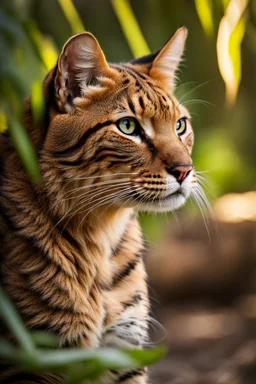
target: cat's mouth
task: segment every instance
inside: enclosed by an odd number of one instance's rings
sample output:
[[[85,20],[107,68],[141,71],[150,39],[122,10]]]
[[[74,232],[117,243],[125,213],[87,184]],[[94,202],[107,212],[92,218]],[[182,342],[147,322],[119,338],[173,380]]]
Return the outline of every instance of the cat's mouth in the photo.
[[[133,195],[133,199],[136,203],[136,208],[142,211],[163,212],[175,210],[179,208],[184,204],[187,199],[189,195],[186,191],[186,194],[181,186],[179,189],[174,192],[171,192],[165,195],[153,194],[146,195],[140,192]]]
[[[167,196],[153,198],[153,201],[156,202],[161,202],[168,201],[172,198],[180,196],[184,196],[182,192],[180,191],[176,191],[176,192],[168,194]]]

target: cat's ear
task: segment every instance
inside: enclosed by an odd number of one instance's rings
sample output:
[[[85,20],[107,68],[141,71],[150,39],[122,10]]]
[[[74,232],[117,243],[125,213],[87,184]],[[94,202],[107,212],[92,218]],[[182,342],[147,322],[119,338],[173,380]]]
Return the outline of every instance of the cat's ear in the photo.
[[[85,32],[71,37],[66,43],[59,57],[57,64],[57,73],[55,79],[55,92],[59,104],[64,107],[65,105],[72,104],[72,100],[76,97],[82,95],[82,92],[88,88],[88,86],[100,86],[100,79],[107,77],[112,71],[108,65],[103,52],[96,38],[91,33]]]
[[[187,29],[184,27],[180,27],[173,36],[164,46],[159,52],[155,58],[150,69],[149,74],[152,78],[158,79],[167,90],[172,90],[175,86],[175,74],[177,70],[183,54],[187,35]]]

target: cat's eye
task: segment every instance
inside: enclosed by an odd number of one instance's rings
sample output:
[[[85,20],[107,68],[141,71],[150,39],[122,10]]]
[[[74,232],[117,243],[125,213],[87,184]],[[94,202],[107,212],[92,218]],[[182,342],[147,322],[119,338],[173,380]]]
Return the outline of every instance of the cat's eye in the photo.
[[[125,134],[130,135],[135,133],[137,126],[137,120],[132,117],[121,118],[117,123],[116,122],[118,129],[119,127],[120,131],[124,133]]]
[[[183,135],[186,131],[187,126],[186,119],[184,118],[180,118],[176,123],[176,132],[177,136],[179,136]]]

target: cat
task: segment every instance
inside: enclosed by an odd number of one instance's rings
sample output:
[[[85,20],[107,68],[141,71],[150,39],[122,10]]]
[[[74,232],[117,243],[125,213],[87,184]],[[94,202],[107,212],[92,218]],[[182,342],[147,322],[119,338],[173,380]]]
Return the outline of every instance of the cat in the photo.
[[[1,282],[18,309],[27,327],[33,330],[45,330],[58,335],[61,347],[80,347],[84,348],[106,346],[132,348],[140,348],[148,344],[149,300],[147,290],[147,277],[143,261],[143,240],[136,214],[137,210],[154,212],[173,211],[183,205],[197,184],[197,178],[191,157],[194,138],[189,112],[174,96],[176,72],[183,54],[187,31],[183,26],[174,35],[158,52],[123,63],[108,64],[96,38],[89,32],[81,33],[70,38],[66,43],[55,66],[47,75],[43,84],[46,111],[41,123],[33,123],[30,100],[25,101],[25,127],[37,151],[42,180],[41,184],[33,183],[24,169],[10,139],[9,130],[1,134],[1,193],[0,197],[1,269]],[[7,365],[1,371],[3,383],[61,383],[61,377],[47,373],[40,375],[26,373]],[[101,382],[108,383],[147,383],[146,368],[130,371],[109,373]]]

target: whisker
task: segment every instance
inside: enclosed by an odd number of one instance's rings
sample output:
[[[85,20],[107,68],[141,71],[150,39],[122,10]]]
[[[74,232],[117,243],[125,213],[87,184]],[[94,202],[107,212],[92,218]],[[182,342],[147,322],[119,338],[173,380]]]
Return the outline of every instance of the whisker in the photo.
[[[94,214],[95,218],[96,216],[98,221],[99,220],[104,227],[108,230],[107,226],[104,223],[93,211],[93,210],[89,213]],[[106,207],[103,212],[104,213],[106,209],[108,209],[116,200],[115,198],[114,201],[110,202],[111,203],[107,206]],[[116,236],[116,240],[118,241],[119,240],[119,236],[114,233],[112,233],[112,236]],[[121,205],[121,209],[122,208],[126,201],[124,201],[125,202]],[[79,226],[79,228],[81,224],[82,226],[82,222],[80,222]],[[129,201],[132,197],[131,197],[127,200]],[[84,221],[84,218],[81,220]],[[141,187],[136,187],[139,188]],[[128,192],[129,194],[129,191]]]
[[[87,198],[85,199],[88,195],[92,197],[91,198],[90,200],[96,196],[94,195],[99,195],[113,190],[113,188],[116,189],[120,188],[121,184],[110,187],[109,185],[104,188],[101,188],[100,192],[96,194],[92,193],[91,192],[92,191],[88,191],[82,195],[82,198],[80,195],[80,200],[77,206],[78,206],[74,213],[73,211],[72,213],[73,206],[70,207],[70,208],[62,218],[57,222],[55,226],[57,226],[57,225],[71,214],[72,215],[68,222],[74,217],[74,215],[79,213],[79,211],[87,207],[85,206],[90,202]],[[100,197],[96,199],[95,198],[94,203],[101,199],[103,197]],[[77,200],[78,199],[74,200],[77,201]]]
[[[217,106],[212,103],[204,100],[198,99],[193,99],[186,101],[182,103],[183,106],[193,104],[201,104],[207,107],[210,106],[216,107]]]
[[[197,83],[197,81],[188,81],[190,82],[185,82],[180,84],[176,86],[175,87],[175,92],[180,88],[183,86],[185,87],[187,85]]]
[[[86,186],[80,187],[75,188],[70,191],[66,191],[63,196],[67,195],[68,196],[72,194],[74,192],[79,191],[85,189],[94,188],[98,189],[99,187],[102,189],[103,189],[102,187],[106,185],[106,186],[110,186],[113,182],[113,184],[117,184],[123,182],[126,180],[125,182],[131,182],[129,181],[130,179],[128,178],[122,178],[124,179],[120,179],[108,180],[104,182],[94,183],[96,184],[91,184]],[[58,200],[57,202],[56,202],[52,205],[51,206],[48,211],[51,209],[55,208],[57,204],[59,204]],[[73,197],[69,197],[67,198],[60,200],[63,202],[73,199]],[[80,198],[80,196],[77,197]],[[91,192],[90,190],[89,193]]]
[[[96,199],[95,199],[94,203],[97,203],[90,207],[89,211],[87,211],[88,213],[86,213],[85,217],[87,217],[90,212],[97,208],[102,203],[104,204],[103,200],[106,201],[107,201],[117,194],[119,192],[115,192],[111,194],[103,199],[100,197]],[[65,225],[64,228],[65,228],[71,219],[77,214],[77,215],[83,211],[86,207],[86,205],[84,205],[84,200],[79,204],[80,206],[76,211],[71,213],[71,216]],[[79,229],[80,227],[81,221],[78,228]]]
[[[202,187],[201,187],[199,183],[197,187],[198,188],[198,192],[206,209],[210,215],[210,217],[212,221],[214,226],[215,232],[219,239],[220,239],[221,236],[220,235],[218,224],[216,219],[215,214],[212,208]]]
[[[130,190],[133,192],[129,195],[131,197],[128,200],[129,201],[134,197],[137,192],[137,190],[143,189],[143,187],[140,187],[136,185],[137,186],[133,186],[133,188],[136,188],[135,192],[134,190]],[[113,201],[110,205],[106,207],[104,211],[110,207],[115,201]],[[126,199],[121,206],[121,208],[123,207],[126,202],[127,204],[127,200]]]
[[[129,201],[137,192],[137,190],[142,189],[144,188],[142,187],[137,187],[136,185],[136,191],[133,191],[131,195],[130,191],[131,192],[130,186],[125,189],[113,195],[111,195],[107,198],[104,199],[90,209],[83,218],[80,223],[79,226],[80,227],[84,221],[87,216],[94,210],[99,207],[108,203],[108,200],[110,204],[106,206],[105,210],[103,212],[107,209],[109,209],[109,207],[119,199],[123,199],[127,196],[129,196]],[[113,199],[114,196],[114,201]]]
[[[196,173],[196,174],[200,174],[199,175],[212,172],[212,170],[205,170],[201,171],[197,170]]]
[[[77,180],[81,180],[96,179],[105,177],[109,176],[113,177],[111,176],[129,175],[139,175],[139,173],[137,172],[119,172],[115,173],[112,173],[101,175],[88,176],[82,177],[76,177],[68,178],[67,182],[75,181]],[[58,182],[61,182],[62,184],[63,180],[62,180]]]
[[[175,110],[182,102],[182,99],[183,101],[185,97],[197,89],[211,82],[213,80],[209,80],[207,81],[202,83],[196,86],[189,91],[183,95],[183,96],[179,101],[179,103],[175,106]]]
[[[207,233],[209,240],[210,244],[211,242],[211,238],[209,229],[208,224],[208,219],[205,213],[204,208],[202,205],[202,200],[196,189],[194,189],[191,194],[197,204],[198,207],[201,213],[204,223]]]
[[[130,179],[128,178],[124,178],[122,179],[118,179],[108,180],[96,183],[94,183],[80,187],[79,187],[72,189],[73,190],[68,192],[73,193],[75,193],[74,192],[86,189],[93,187],[94,188],[99,186],[106,185],[114,183],[119,183],[121,181],[130,181]]]
[[[117,188],[124,185],[130,184],[130,181],[125,181],[121,182],[114,182],[112,186],[112,183],[109,183],[99,185],[95,185],[97,187],[92,190],[94,191],[102,191],[109,188],[111,191],[111,187],[113,188]],[[89,190],[80,195],[77,196],[74,201],[76,201],[81,198],[91,194],[92,192],[93,191]],[[76,188],[73,190],[71,191],[74,192],[81,191],[89,188],[80,187],[82,188]],[[66,201],[74,199],[74,197],[69,197],[65,199],[62,199],[63,202]],[[95,186],[93,184],[88,187],[93,187]]]
[[[108,196],[103,199],[96,199],[97,203],[97,204],[92,207],[91,208],[86,214],[83,218],[80,223],[81,224],[84,220],[91,212],[97,208],[98,208],[103,205],[109,202],[112,202],[113,197],[119,197],[119,198],[123,196],[123,194],[128,193],[130,190],[130,186],[123,190],[115,193]],[[80,225],[79,226],[80,228]]]

